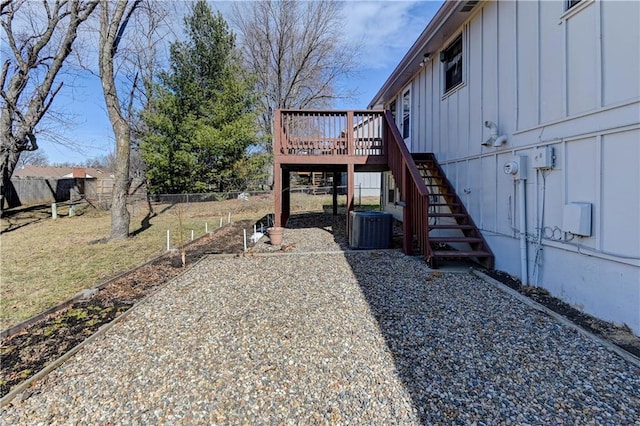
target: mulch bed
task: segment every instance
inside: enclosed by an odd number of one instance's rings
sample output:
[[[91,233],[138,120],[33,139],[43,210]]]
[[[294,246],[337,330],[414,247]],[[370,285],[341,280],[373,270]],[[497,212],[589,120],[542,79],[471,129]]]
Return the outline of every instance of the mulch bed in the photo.
[[[40,371],[50,362],[55,360],[92,335],[101,327],[132,307],[135,303],[184,270],[180,253],[169,253],[150,263],[127,273],[112,281],[98,291],[89,292],[89,297],[77,302],[10,336],[0,340],[0,398],[9,393],[11,388],[28,379]],[[243,253],[243,229],[252,230],[254,221],[240,221],[229,224],[198,240],[186,247],[186,266],[191,265],[207,254],[236,253]]]

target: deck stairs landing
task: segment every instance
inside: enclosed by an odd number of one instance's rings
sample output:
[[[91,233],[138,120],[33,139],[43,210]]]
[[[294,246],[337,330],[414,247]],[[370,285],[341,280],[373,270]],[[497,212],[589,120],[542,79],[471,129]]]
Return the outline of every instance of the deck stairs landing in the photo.
[[[424,181],[429,193],[429,209],[428,218],[429,240],[432,252],[430,262],[432,267],[437,267],[439,263],[448,260],[464,260],[469,259],[477,262],[486,268],[494,269],[494,256],[485,240],[473,221],[467,210],[432,153],[423,154],[412,154],[413,159]]]

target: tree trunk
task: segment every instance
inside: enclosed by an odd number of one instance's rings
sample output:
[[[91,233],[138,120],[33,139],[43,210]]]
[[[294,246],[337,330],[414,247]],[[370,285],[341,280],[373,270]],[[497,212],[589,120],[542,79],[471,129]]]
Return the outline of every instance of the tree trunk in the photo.
[[[127,203],[130,184],[129,174],[130,162],[131,128],[129,123],[122,113],[115,81],[114,60],[120,38],[126,27],[129,18],[141,0],[135,0],[131,3],[124,1],[113,3],[107,0],[101,0],[101,15],[99,49],[99,61],[100,77],[107,110],[116,141],[115,181],[113,188],[111,211],[111,226],[110,239],[125,239],[129,236],[130,214],[127,208]],[[112,12],[109,7],[113,6]]]
[[[115,179],[113,189],[111,209],[111,226],[110,239],[126,239],[129,234],[130,216],[127,206],[127,202],[130,183],[129,173],[130,153],[130,125],[122,115],[116,90],[113,69],[113,57],[107,52],[102,52],[103,54],[100,59],[101,77],[107,110],[116,140],[115,165],[114,175]]]
[[[130,128],[123,119],[121,124],[113,126],[116,140],[116,157],[115,178],[111,208],[111,226],[110,239],[123,239],[129,236],[130,214],[127,208],[128,195],[130,186],[129,167],[130,158],[129,154],[130,148]]]
[[[13,150],[14,143],[9,139],[5,138],[5,135],[1,135],[2,140],[8,142],[7,144],[2,146],[0,150],[0,174],[1,178],[0,185],[0,211],[5,209],[5,200],[6,202],[6,208],[10,208],[14,206],[9,205],[9,201],[6,197],[11,184],[10,180],[20,156],[20,152],[14,149]]]

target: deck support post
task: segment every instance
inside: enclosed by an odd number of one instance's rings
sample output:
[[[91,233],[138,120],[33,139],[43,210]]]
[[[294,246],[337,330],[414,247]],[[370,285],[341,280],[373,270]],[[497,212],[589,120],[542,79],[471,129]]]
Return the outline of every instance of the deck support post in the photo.
[[[411,186],[409,180],[409,171],[406,165],[403,165],[402,172],[401,193],[404,202],[403,213],[403,252],[407,255],[413,255],[413,241],[412,210],[413,206],[409,200],[413,197],[410,196]]]
[[[332,192],[333,210],[333,214],[334,216],[338,214],[338,182],[340,178],[341,174],[338,172],[333,172],[332,185]]]
[[[273,189],[274,201],[274,227],[281,227],[283,222],[282,209],[282,189],[281,164],[276,162],[274,165],[274,185]]]
[[[350,212],[354,209],[354,190],[355,186],[354,177],[354,170],[355,168],[353,163],[349,163],[347,166],[347,189],[346,212],[346,231],[349,236],[350,223],[349,225],[350,216]]]
[[[287,221],[290,216],[291,206],[291,197],[290,186],[291,182],[290,175],[290,171],[287,167],[282,170],[282,195],[283,211],[283,215],[282,226],[286,226]]]

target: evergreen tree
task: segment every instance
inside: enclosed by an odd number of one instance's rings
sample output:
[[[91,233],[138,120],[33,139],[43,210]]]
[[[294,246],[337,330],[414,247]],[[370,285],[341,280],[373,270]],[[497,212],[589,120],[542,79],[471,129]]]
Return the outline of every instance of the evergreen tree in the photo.
[[[154,192],[174,193],[187,192],[222,191],[233,188],[243,170],[237,166],[246,162],[247,150],[256,140],[256,118],[253,111],[255,99],[251,91],[252,81],[244,76],[235,46],[235,37],[220,14],[214,14],[204,0],[199,0],[185,19],[187,41],[172,43],[170,50],[170,70],[162,75],[153,100],[151,111],[143,115],[148,131],[142,138],[142,154],[148,166],[147,174]]]

